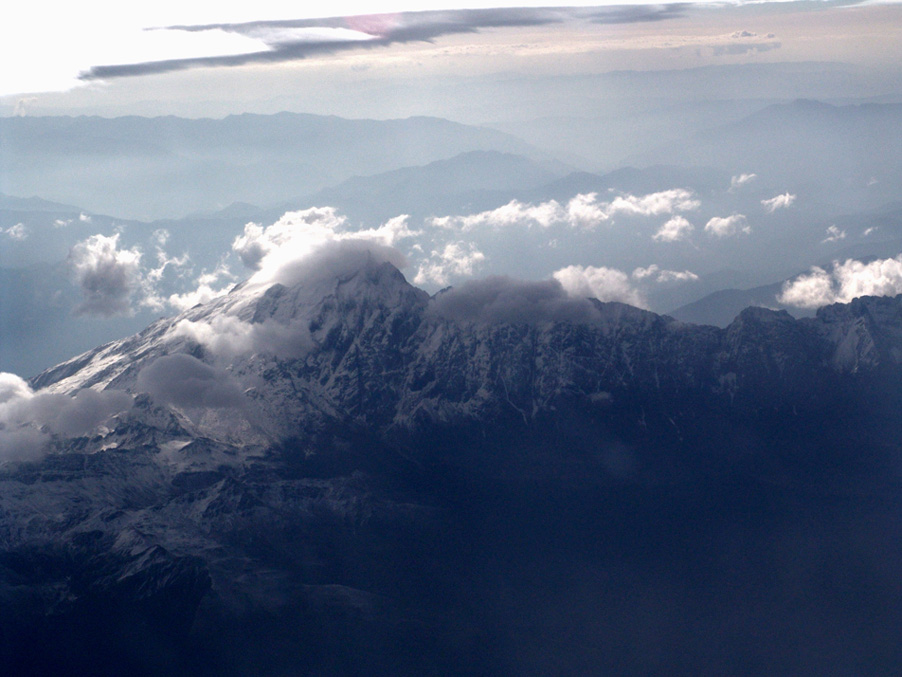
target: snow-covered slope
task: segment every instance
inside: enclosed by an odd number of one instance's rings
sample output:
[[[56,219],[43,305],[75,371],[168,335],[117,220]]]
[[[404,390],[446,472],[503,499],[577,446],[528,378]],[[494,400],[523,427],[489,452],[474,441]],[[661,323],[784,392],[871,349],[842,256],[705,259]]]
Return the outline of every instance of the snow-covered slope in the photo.
[[[552,313],[538,301],[524,301],[512,320],[501,306],[495,319],[492,303],[499,304],[497,294],[486,300],[474,292],[461,301],[452,289],[432,299],[409,284],[392,264],[371,261],[338,277],[313,277],[292,286],[238,286],[228,295],[152,325],[138,335],[100,347],[36,376],[31,385],[46,392],[72,394],[84,388],[151,394],[121,420],[140,420],[151,427],[180,425],[179,434],[200,435],[232,445],[262,447],[332,424],[351,424],[379,431],[514,413],[527,421],[565,397],[607,402],[613,390],[697,391],[716,394],[743,381],[751,387],[796,387],[808,378],[898,363],[902,357],[902,298],[865,298],[823,309],[816,319],[797,321],[784,312],[748,308],[725,330],[682,323],[620,304],[552,298],[559,307]]]

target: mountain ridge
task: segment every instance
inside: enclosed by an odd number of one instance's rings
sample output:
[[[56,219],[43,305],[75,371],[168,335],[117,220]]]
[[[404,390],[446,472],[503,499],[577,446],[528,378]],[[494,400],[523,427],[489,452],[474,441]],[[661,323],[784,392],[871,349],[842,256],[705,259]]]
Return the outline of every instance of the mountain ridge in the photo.
[[[101,395],[126,390],[132,403],[84,434],[51,436],[49,454],[0,468],[0,657],[25,672],[48,668],[59,674],[122,674],[266,674],[267,666],[302,674],[456,674],[583,674],[585,665],[621,670],[642,666],[645,629],[664,628],[682,639],[661,657],[661,675],[682,664],[687,647],[703,674],[723,674],[754,628],[767,639],[750,650],[758,661],[775,669],[808,664],[791,647],[809,639],[803,623],[788,630],[767,620],[795,610],[806,623],[837,619],[814,644],[833,648],[844,667],[867,655],[881,668],[894,663],[894,613],[888,610],[883,630],[868,641],[846,630],[873,616],[873,601],[899,598],[893,567],[902,553],[885,545],[902,476],[892,469],[901,433],[902,298],[867,298],[823,308],[814,319],[796,320],[784,312],[747,308],[725,329],[691,325],[623,304],[568,298],[556,283],[490,278],[430,296],[410,285],[392,264],[357,251],[343,267],[309,268],[299,277],[241,284],[225,296],[154,324],[136,336],[99,347],[32,379],[35,397],[74,398],[87,387]],[[855,584],[858,570],[869,582],[860,605],[826,583],[840,576]],[[554,611],[562,604],[590,622],[562,635]],[[678,601],[652,599],[638,620],[631,600],[664,588]],[[548,653],[538,664],[517,640],[507,649],[490,641],[498,632]],[[737,619],[734,609],[767,599],[762,614]],[[691,636],[718,637],[717,652]],[[660,620],[672,603],[679,611],[676,621]],[[814,548],[822,563],[814,568],[805,548]],[[798,611],[799,594],[818,601]],[[850,530],[858,520],[881,527]],[[853,544],[857,568],[846,567]]]
[[[283,113],[275,115],[241,115],[219,119],[121,117],[32,117],[0,118],[4,172],[9,181],[3,190],[16,194],[39,193],[59,202],[74,202],[95,213],[114,213],[123,218],[158,219],[217,208],[235,201],[273,205],[361,174],[372,174],[447,158],[469,150],[495,150],[526,155],[547,162],[550,156],[518,138],[498,131],[439,118],[419,117],[390,120],[351,119],[307,114]],[[159,194],[168,195],[166,211],[160,207]]]
[[[795,320],[785,312],[747,307],[724,329],[688,324],[622,304],[568,298],[556,284],[524,283],[522,288],[503,278],[440,293],[432,298],[408,283],[396,267],[369,259],[361,266],[335,278],[327,276],[291,286],[237,287],[228,295],[155,323],[136,336],[107,344],[34,377],[32,387],[69,395],[85,387],[135,390],[139,372],[154,360],[180,351],[210,365],[227,364],[226,371],[267,380],[263,373],[285,362],[296,364],[295,388],[326,388],[316,396],[335,401],[334,409],[355,410],[354,398],[373,397],[370,407],[379,408],[389,401],[403,402],[414,411],[397,410],[396,417],[411,421],[421,404],[410,399],[411,383],[423,392],[422,374],[446,371],[445,377],[433,376],[432,389],[455,380],[453,372],[471,373],[472,383],[465,388],[470,399],[490,392],[497,400],[501,368],[495,361],[527,345],[548,350],[574,332],[582,332],[588,355],[608,355],[607,362],[593,358],[599,372],[620,376],[590,379],[587,389],[601,392],[619,382],[637,383],[649,358],[684,387],[694,387],[693,374],[702,374],[710,387],[723,377],[722,364],[744,351],[744,327],[755,326],[761,330],[755,339],[758,351],[788,350],[781,328],[812,347],[821,363],[811,366],[849,372],[902,362],[902,348],[892,349],[902,314],[902,297],[869,297],[820,309],[815,318]],[[351,360],[369,360],[368,386],[351,385]],[[521,382],[516,383],[542,401],[553,395],[539,381]],[[504,351],[474,372],[474,358],[492,344]],[[526,373],[541,374],[541,353],[518,366]],[[379,380],[393,384],[391,397],[375,385]],[[390,359],[393,372],[375,377]],[[286,402],[266,402],[266,408],[284,409]],[[243,348],[227,347],[228,342],[244,343]],[[685,355],[694,355],[695,363],[687,365]],[[217,329],[224,337],[217,350]],[[623,341],[632,341],[626,353]]]

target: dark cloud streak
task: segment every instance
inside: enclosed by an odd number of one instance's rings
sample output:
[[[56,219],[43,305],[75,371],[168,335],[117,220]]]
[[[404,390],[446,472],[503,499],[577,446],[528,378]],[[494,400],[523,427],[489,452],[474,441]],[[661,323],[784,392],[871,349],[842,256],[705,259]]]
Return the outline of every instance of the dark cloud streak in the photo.
[[[80,75],[81,80],[90,80],[158,74],[194,68],[239,66],[255,63],[276,63],[303,59],[307,57],[355,49],[369,49],[410,42],[428,42],[446,35],[475,33],[482,29],[537,26],[583,21],[598,24],[620,24],[659,21],[682,16],[689,5],[680,3],[648,6],[619,6],[588,8],[524,8],[410,12],[372,17],[338,17],[319,19],[264,21],[235,24],[177,25],[158,29],[191,32],[220,30],[261,40],[270,47],[266,50],[240,54],[165,60],[144,63],[95,66]],[[333,40],[287,39],[277,31],[315,28],[348,29],[371,35],[369,40]]]

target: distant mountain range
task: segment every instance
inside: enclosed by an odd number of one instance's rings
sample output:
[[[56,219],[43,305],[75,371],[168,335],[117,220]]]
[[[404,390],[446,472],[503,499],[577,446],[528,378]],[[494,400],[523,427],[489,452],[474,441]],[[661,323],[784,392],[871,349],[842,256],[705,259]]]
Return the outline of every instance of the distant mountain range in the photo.
[[[355,120],[305,114],[283,113],[272,115],[235,115],[223,119],[58,117],[0,118],[0,173],[4,192],[21,195],[39,194],[59,201],[76,203],[91,211],[147,220],[219,208],[236,201],[273,205],[359,175],[372,174],[447,158],[469,151],[486,150],[523,154],[550,165],[561,166],[548,155],[516,138],[494,130],[455,123],[438,118],[418,117],[401,120]]]
[[[899,199],[897,194],[902,172],[902,104],[868,104],[837,106],[810,100],[798,100],[791,103],[772,105],[738,121],[705,130],[685,139],[668,143],[654,150],[627,158],[626,163],[641,166],[652,164],[672,164],[717,167],[737,174],[756,173],[771,182],[782,183],[788,188],[809,192],[837,211],[879,206]]]

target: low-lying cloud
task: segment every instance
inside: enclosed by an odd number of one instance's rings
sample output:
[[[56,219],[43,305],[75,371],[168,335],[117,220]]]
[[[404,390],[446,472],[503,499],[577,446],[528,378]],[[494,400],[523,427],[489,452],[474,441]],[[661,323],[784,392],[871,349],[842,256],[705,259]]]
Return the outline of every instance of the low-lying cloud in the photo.
[[[527,324],[564,321],[582,323],[597,321],[600,316],[598,310],[587,298],[572,298],[558,280],[532,281],[522,281],[500,276],[494,276],[479,280],[467,281],[459,287],[442,292],[435,297],[430,306],[430,312],[439,317],[456,322]]]
[[[280,359],[297,359],[307,354],[314,344],[307,324],[299,320],[284,324],[269,318],[262,322],[246,322],[233,316],[221,315],[207,321],[180,320],[169,333],[172,338],[186,338],[201,345],[216,357],[228,359],[242,355],[262,353],[271,354]]]
[[[123,391],[114,390],[98,391],[91,389],[82,389],[71,395],[32,390],[25,380],[14,374],[0,371],[0,462],[34,460],[45,454],[54,435],[72,437],[86,434],[93,430],[113,416],[129,409],[132,404],[132,397]]]
[[[138,391],[150,394],[158,403],[187,408],[242,408],[247,404],[242,390],[227,371],[208,365],[192,356],[184,354],[174,354],[157,358],[139,372],[135,386]]]
[[[902,293],[902,254],[894,258],[878,259],[867,263],[851,259],[842,262],[834,262],[830,270],[813,266],[809,272],[785,283],[777,300],[784,305],[811,309],[834,303],[847,303],[860,296],[893,296]]]

